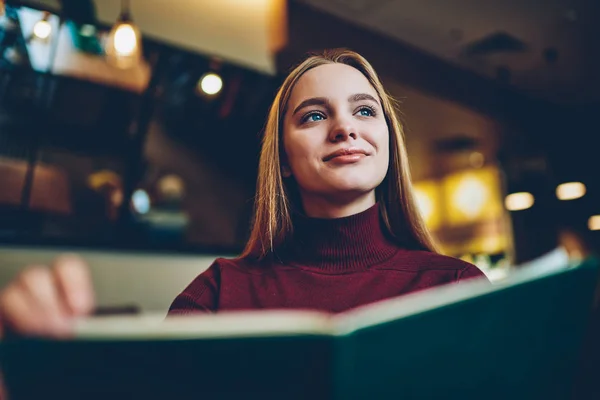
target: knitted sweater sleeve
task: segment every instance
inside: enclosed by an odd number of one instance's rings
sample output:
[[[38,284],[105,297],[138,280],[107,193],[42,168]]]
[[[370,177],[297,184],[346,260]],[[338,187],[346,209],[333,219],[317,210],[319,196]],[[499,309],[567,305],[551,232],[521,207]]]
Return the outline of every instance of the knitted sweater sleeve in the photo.
[[[215,312],[218,307],[218,303],[220,283],[220,267],[217,259],[206,271],[196,277],[174,300],[169,308],[168,315],[178,315],[202,312]]]
[[[471,279],[476,278],[487,278],[485,274],[478,268],[474,265],[465,263],[466,265],[458,272],[457,281],[460,282]]]

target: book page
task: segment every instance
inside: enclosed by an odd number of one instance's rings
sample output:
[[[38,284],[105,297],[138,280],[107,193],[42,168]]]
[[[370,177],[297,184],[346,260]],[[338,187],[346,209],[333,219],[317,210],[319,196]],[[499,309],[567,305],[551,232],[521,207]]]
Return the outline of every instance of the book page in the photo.
[[[83,318],[76,321],[75,332],[75,338],[85,340],[149,340],[211,338],[223,338],[265,336],[322,335],[328,335],[333,333],[333,327],[330,316],[325,313],[297,310],[288,310],[264,311],[254,311],[226,312],[215,314],[180,315],[167,317],[163,314],[150,314],[114,316],[100,316]]]

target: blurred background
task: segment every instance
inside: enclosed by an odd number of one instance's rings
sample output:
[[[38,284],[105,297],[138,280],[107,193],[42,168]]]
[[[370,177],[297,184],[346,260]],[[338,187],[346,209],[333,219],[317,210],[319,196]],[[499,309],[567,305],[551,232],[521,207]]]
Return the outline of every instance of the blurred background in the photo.
[[[100,304],[134,303],[145,309],[164,310],[176,294],[217,257],[238,255],[249,234],[261,133],[269,106],[286,73],[309,52],[342,46],[363,54],[375,67],[389,92],[399,101],[418,204],[444,253],[476,263],[492,279],[500,279],[513,268],[559,248],[571,259],[582,258],[598,249],[600,224],[599,133],[597,118],[600,107],[600,2],[593,0],[426,0],[175,0],[56,0],[0,1],[0,283],[2,287],[25,264],[49,262],[54,254],[66,251],[82,253],[91,264]]]

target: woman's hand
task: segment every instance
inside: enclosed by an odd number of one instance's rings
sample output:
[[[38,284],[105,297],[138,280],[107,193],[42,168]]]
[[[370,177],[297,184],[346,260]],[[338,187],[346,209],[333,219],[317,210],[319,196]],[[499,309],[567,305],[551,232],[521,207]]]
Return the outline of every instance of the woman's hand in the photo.
[[[69,336],[72,332],[72,322],[74,317],[90,314],[94,308],[94,295],[90,272],[88,267],[82,259],[73,255],[64,255],[59,257],[49,266],[29,266],[0,293],[0,336],[4,336],[7,330],[20,335],[60,337]]]

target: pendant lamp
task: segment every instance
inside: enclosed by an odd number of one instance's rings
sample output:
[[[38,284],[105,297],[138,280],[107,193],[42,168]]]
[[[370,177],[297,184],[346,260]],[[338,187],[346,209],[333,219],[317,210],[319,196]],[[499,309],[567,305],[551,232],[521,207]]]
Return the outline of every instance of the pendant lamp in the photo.
[[[134,24],[131,16],[129,0],[122,0],[120,16],[111,30],[107,39],[105,50],[108,63],[118,68],[123,69],[133,68],[141,63],[142,55],[141,33],[136,25]]]

